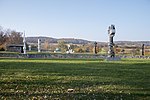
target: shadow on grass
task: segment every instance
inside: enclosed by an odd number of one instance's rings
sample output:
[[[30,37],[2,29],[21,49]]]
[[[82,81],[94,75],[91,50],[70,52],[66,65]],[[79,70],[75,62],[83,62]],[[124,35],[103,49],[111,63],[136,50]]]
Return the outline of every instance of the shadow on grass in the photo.
[[[127,64],[107,62],[100,61],[96,62],[88,62],[88,60],[83,60],[83,63],[60,63],[62,62],[56,63],[51,62],[46,63],[38,62],[0,62],[0,79],[1,77],[0,83],[0,87],[2,87],[0,93],[0,97],[7,97],[16,98],[14,97],[23,98],[36,98],[63,99],[67,99],[69,98],[77,100],[79,99],[83,100],[92,99],[104,99],[109,100],[113,99],[119,100],[123,97],[123,100],[145,99],[150,98],[150,83],[149,79],[150,75],[149,76],[150,66],[149,68],[150,63],[127,63]],[[74,93],[69,94],[66,92],[68,88],[72,88],[76,90]],[[114,90],[113,86],[121,86],[121,88],[117,87]],[[104,85],[104,89],[96,89],[99,87],[103,87]],[[12,88],[15,91],[10,92]],[[20,86],[20,88],[16,89],[17,86]],[[16,90],[23,90],[19,92]],[[96,61],[95,59],[91,61]],[[91,90],[86,89],[92,89]]]
[[[146,95],[136,94],[133,95],[133,94],[116,93],[53,93],[55,94],[43,93],[39,94],[39,93],[32,94],[24,93],[5,93],[1,94],[3,96],[0,96],[2,98],[7,98],[11,97],[11,99],[28,99],[30,98],[36,100],[42,99],[43,100],[48,100],[46,99],[51,100],[140,100],[141,98],[145,98],[143,99],[148,100],[150,97]]]

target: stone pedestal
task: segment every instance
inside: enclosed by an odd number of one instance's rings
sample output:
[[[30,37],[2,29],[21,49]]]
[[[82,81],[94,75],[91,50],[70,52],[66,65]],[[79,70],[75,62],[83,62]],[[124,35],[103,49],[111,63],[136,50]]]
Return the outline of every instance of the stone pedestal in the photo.
[[[120,61],[122,59],[119,57],[108,57],[107,56],[106,61]]]

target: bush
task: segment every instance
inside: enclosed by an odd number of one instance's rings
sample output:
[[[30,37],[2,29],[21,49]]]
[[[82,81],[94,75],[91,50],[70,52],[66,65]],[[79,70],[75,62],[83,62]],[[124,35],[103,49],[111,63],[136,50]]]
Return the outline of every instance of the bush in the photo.
[[[0,51],[5,51],[4,47],[0,47]]]

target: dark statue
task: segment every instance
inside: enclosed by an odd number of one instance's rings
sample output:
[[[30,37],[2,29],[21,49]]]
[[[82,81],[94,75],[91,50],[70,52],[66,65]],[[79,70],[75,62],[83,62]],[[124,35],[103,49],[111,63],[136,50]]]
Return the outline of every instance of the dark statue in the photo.
[[[97,54],[97,42],[94,42],[94,53]]]
[[[142,44],[142,48],[141,55],[144,56],[144,44]]]

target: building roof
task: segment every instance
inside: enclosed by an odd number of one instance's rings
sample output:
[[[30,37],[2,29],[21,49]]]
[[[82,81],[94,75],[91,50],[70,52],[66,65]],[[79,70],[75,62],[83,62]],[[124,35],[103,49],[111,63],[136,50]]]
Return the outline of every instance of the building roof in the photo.
[[[21,44],[8,44],[7,47],[23,47],[25,45]]]

